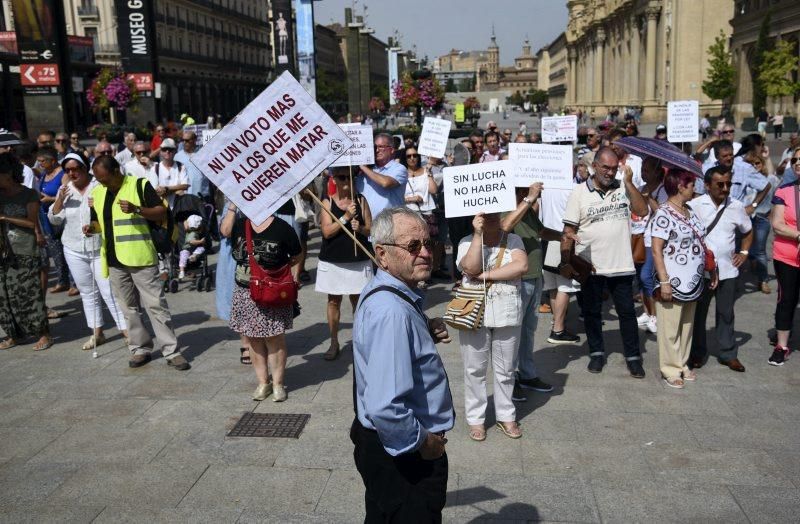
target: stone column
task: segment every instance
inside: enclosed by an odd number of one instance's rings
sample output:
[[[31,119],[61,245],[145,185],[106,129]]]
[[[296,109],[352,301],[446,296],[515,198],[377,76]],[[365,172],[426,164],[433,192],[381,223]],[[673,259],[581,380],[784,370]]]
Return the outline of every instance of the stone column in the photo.
[[[574,47],[570,46],[568,50],[569,77],[567,89],[567,98],[569,105],[574,106],[577,100],[577,52]]]
[[[660,11],[660,7],[656,6],[650,6],[645,11],[647,19],[646,40],[646,68],[645,72],[646,76],[645,81],[645,100],[655,102],[656,68],[656,55],[657,21]]]
[[[604,61],[604,46],[606,39],[605,31],[602,27],[598,27],[596,34],[595,59],[594,70],[595,68],[594,83],[594,100],[600,104],[604,104],[604,85],[605,79],[604,70],[605,66]]]
[[[629,41],[631,46],[630,59],[630,83],[629,100],[637,102],[641,102],[641,98],[639,91],[639,69],[638,65],[640,61],[640,35],[638,25],[634,19],[630,27]]]

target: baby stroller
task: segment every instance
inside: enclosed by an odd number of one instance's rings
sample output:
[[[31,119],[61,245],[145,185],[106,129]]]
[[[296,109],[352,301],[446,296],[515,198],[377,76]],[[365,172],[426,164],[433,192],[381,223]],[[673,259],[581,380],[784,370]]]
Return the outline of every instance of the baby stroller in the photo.
[[[180,281],[178,277],[179,259],[181,248],[185,242],[186,234],[184,223],[190,216],[199,216],[202,220],[205,252],[197,257],[190,258],[185,269],[195,271],[194,280],[194,290],[210,292],[214,286],[214,272],[209,269],[208,258],[212,245],[209,227],[214,210],[212,205],[204,202],[200,197],[186,194],[176,198],[172,212],[174,219],[179,231],[178,240],[169,257],[168,264],[168,280],[165,284],[165,292],[178,292]]]

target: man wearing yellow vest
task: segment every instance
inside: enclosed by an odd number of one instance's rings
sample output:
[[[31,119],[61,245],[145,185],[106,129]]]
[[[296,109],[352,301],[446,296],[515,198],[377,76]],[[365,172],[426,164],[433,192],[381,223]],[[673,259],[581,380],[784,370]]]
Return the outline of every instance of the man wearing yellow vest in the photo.
[[[177,349],[177,339],[171,324],[171,317],[159,276],[157,252],[151,237],[148,221],[157,222],[164,220],[168,211],[150,183],[137,178],[122,175],[117,161],[111,155],[97,158],[93,165],[93,174],[100,184],[92,192],[91,224],[83,227],[86,234],[102,233],[101,258],[104,276],[109,276],[116,297],[122,305],[129,333],[128,347],[132,354],[128,365],[135,368],[147,364],[151,359],[152,338],[142,323],[140,308],[146,310],[168,365],[178,370],[188,370],[190,365]],[[143,191],[136,186],[144,182]]]

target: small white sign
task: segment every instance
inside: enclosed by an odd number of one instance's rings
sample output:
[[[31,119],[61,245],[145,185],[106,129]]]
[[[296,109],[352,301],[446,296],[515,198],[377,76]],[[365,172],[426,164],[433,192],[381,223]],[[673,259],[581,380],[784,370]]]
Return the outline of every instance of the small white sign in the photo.
[[[206,130],[202,130],[202,145],[204,146],[215,136],[221,131],[218,129],[204,129]]]
[[[339,126],[353,142],[353,146],[351,147],[329,167],[349,166],[374,165],[374,154],[373,129],[371,126],[353,123],[351,124],[339,124]]]
[[[509,160],[513,162],[515,169],[515,186],[520,187],[527,187],[536,182],[542,182],[545,189],[572,189],[573,185],[572,153],[572,147],[567,145],[534,144],[528,143],[517,143],[511,142],[509,146]]]
[[[438,158],[443,158],[447,147],[451,125],[451,121],[443,119],[431,117],[426,117],[424,120],[417,150],[420,155]]]
[[[443,168],[446,218],[476,215],[481,212],[486,213],[493,213],[510,211],[516,208],[516,203],[514,183],[514,167],[510,160]]]
[[[543,143],[562,142],[569,141],[573,142],[577,140],[577,115],[545,117],[541,119],[542,130],[541,135]]]
[[[698,141],[699,127],[699,102],[696,100],[687,100],[683,101],[671,101],[667,103],[668,114],[667,123],[667,140],[670,142],[694,142]]]
[[[274,81],[198,152],[192,156],[192,162],[213,183],[255,224],[261,224],[283,204],[308,185],[318,173],[346,151],[353,144],[347,136],[292,76],[289,72],[285,72]]]

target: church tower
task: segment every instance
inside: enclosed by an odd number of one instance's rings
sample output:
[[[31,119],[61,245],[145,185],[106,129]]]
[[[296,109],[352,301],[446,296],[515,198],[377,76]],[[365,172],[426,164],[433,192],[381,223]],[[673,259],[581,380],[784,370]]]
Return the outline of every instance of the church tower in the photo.
[[[486,82],[489,84],[497,84],[499,79],[499,48],[496,42],[496,38],[493,25],[492,30],[491,43],[488,49],[488,60],[486,68],[487,74]]]

